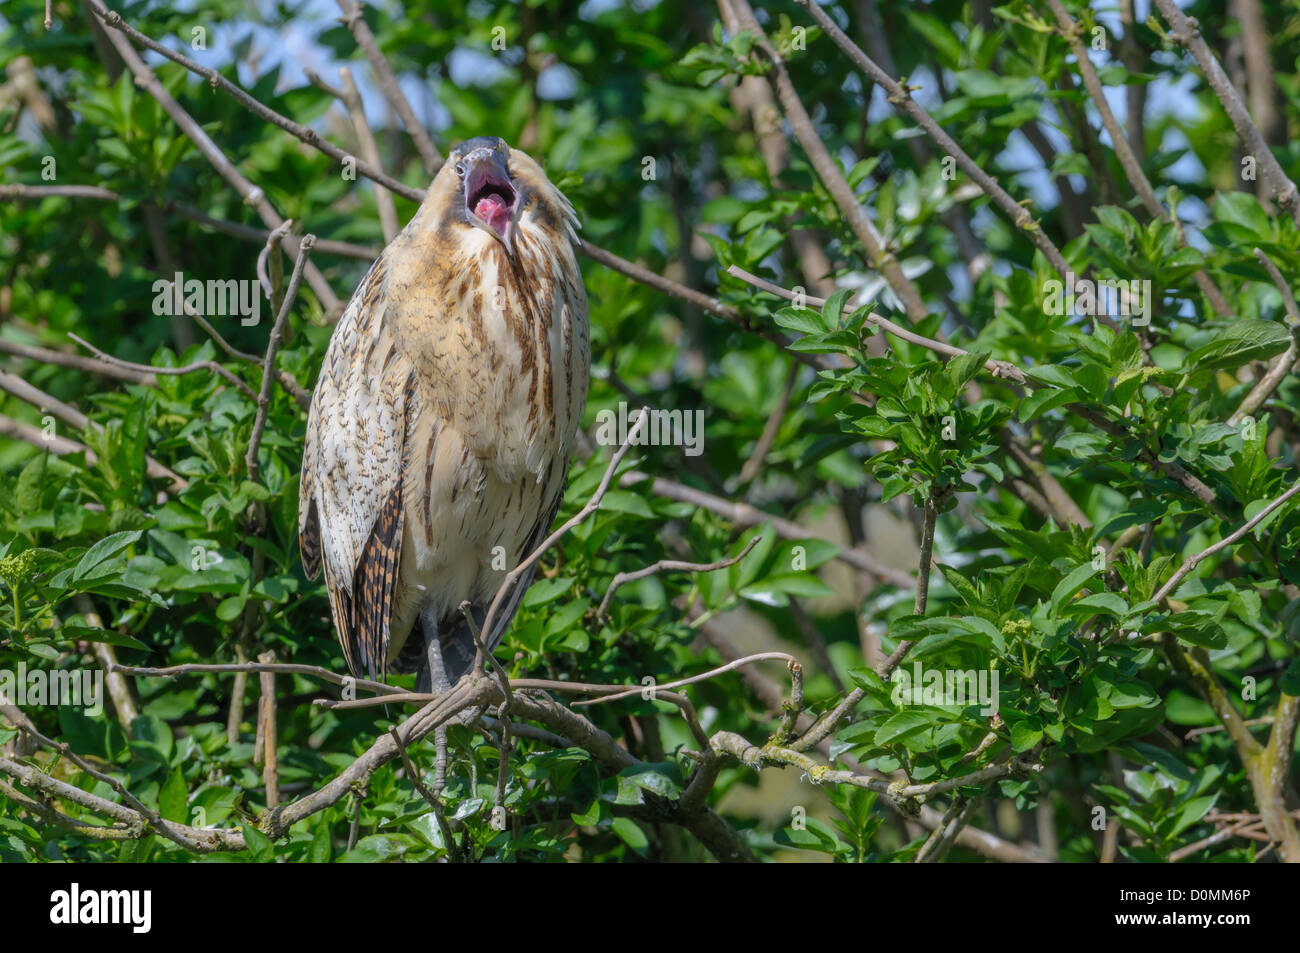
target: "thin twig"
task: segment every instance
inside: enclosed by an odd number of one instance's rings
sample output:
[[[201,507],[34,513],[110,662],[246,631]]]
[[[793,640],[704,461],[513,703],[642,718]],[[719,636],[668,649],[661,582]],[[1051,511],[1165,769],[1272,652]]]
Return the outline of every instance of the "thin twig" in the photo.
[[[739,529],[770,524],[780,538],[797,541],[820,538],[815,533],[790,520],[775,516],[746,503],[726,499],[671,480],[636,471],[627,471],[620,480],[621,486],[630,486],[647,480],[651,481],[651,492],[657,496],[688,503],[722,516]],[[841,547],[835,558],[846,564],[870,573],[882,581],[899,588],[909,589],[915,584],[910,574],[889,566],[862,547]]]
[[[785,116],[817,175],[830,194],[846,223],[862,245],[867,263],[881,274],[900,301],[910,320],[921,322],[929,313],[916,287],[905,274],[897,258],[887,245],[847,181],[838,160],[833,157],[818,134],[791,78],[782,57],[771,44],[747,0],[731,0],[731,8],[739,25],[757,39],[756,48],[771,66],[768,76]]]
[[[151,367],[146,370],[141,366],[120,366],[114,361],[96,359],[33,345],[22,344],[0,336],[0,351],[25,359],[74,369],[146,386],[157,386],[157,379]]]
[[[1292,336],[1292,340],[1285,352],[1274,359],[1269,368],[1247,395],[1227,422],[1229,426],[1238,426],[1244,418],[1254,414],[1265,402],[1295,367],[1300,356],[1300,309],[1291,289],[1274,263],[1260,248],[1256,247],[1253,254],[1266,270],[1282,298]]]
[[[653,694],[660,691],[673,689],[708,680],[746,665],[761,661],[775,659],[798,665],[798,660],[787,653],[779,652],[764,652],[754,654],[732,661],[703,673],[665,684],[648,686],[638,685],[629,687],[624,690],[598,698],[575,702],[574,706],[582,706],[607,703],[647,692]]]
[[[631,572],[621,572],[615,575],[603,598],[597,611],[597,618],[607,618],[607,608],[614,594],[622,585],[663,572],[711,572],[731,567],[741,561],[753,548],[761,540],[762,536],[754,536],[739,555],[709,563],[694,563],[668,559],[660,560],[653,564]]]
[[[275,673],[263,670],[260,674],[259,724],[258,737],[262,742],[263,781],[266,791],[266,803],[269,809],[279,805],[278,740],[275,683]],[[275,660],[275,652],[269,650],[259,655],[259,662],[264,665],[273,664]]]
[[[1213,508],[1216,504],[1216,494],[1206,483],[1175,462],[1166,460],[1144,445],[1139,451],[1139,458],[1150,466],[1180,483],[1202,502]],[[967,356],[969,352],[953,345],[917,334],[870,312],[864,319],[907,341],[948,357]],[[1110,434],[1120,443],[1134,436],[1125,424],[1107,419],[1085,404],[1072,403],[1065,405],[1085,420]],[[996,378],[1005,378],[1021,385],[1035,389],[1051,385],[1031,378],[1020,368],[1010,362],[988,359],[983,367]],[[792,300],[794,296],[791,292],[733,265],[727,272],[764,291]],[[826,302],[808,296],[805,303],[818,307]]]
[[[249,479],[255,482],[259,479],[260,470],[257,455],[266,423],[272,389],[275,379],[275,359],[281,340],[283,328],[300,286],[307,257],[315,242],[315,237],[309,233],[302,238],[290,281],[270,336],[264,363],[261,389],[257,399],[257,410],[245,460]]]
[[[914,863],[939,863],[955,840],[957,835],[968,820],[975,807],[977,799],[957,796],[950,805],[941,824],[937,826],[914,858]]]
[[[713,750],[731,755],[743,764],[756,770],[772,765],[788,765],[801,768],[815,784],[847,784],[884,794],[896,803],[950,792],[969,785],[979,785],[1003,777],[1043,770],[1043,765],[1028,758],[1013,757],[990,765],[964,776],[919,784],[885,780],[844,770],[833,769],[802,753],[789,748],[774,745],[754,746],[736,733],[721,731],[713,735]]]
[[[630,450],[648,419],[648,409],[643,409],[630,429],[625,441],[613,455],[595,492],[582,509],[553,532],[512,570],[508,573],[490,605],[481,628],[487,640],[491,640],[498,612],[507,594],[555,542],[597,510],[605,494],[608,490],[616,469]]]
[[[97,356],[98,360],[112,367],[138,375],[137,383],[155,387],[159,386],[156,377],[151,380],[147,379],[147,375],[160,375],[177,376],[202,371],[214,373],[221,377],[250,399],[256,400],[256,395],[250,386],[216,361],[198,361],[179,367],[156,366],[133,363],[117,358],[102,351],[74,333],[69,332],[68,337]]]
[[[264,294],[278,313],[280,298],[279,280],[282,276],[282,271],[276,270],[273,275],[270,268],[279,266],[279,257],[273,260],[271,256],[277,251],[284,239],[289,233],[294,221],[286,220],[278,226],[270,230],[267,234],[264,246],[259,253],[256,263],[256,273]]]
[[[62,197],[117,201],[121,199],[117,193],[103,187],[82,185],[46,185],[0,184],[0,199],[5,200],[32,199],[41,199],[49,197]]]
[[[769,415],[755,447],[741,469],[738,480],[739,485],[744,486],[750,483],[757,477],[777,437],[786,414],[798,377],[799,365],[795,362],[791,367],[784,386],[775,406]]]
[[[1221,842],[1243,834],[1247,830],[1259,827],[1261,823],[1257,818],[1252,820],[1245,820],[1229,827],[1220,829],[1215,833],[1190,844],[1170,852],[1168,859],[1170,863],[1179,862]]]
[[[191,663],[167,667],[145,667],[116,665],[113,670],[134,677],[154,677],[173,678],[184,675],[213,673],[218,674],[254,673],[271,672],[279,674],[298,674],[320,679],[342,687],[350,686],[384,695],[397,695],[405,693],[403,689],[382,683],[351,676],[343,676],[323,667],[302,664],[278,662],[270,664],[249,662],[245,663],[219,663],[213,664]]]
[[[1220,540],[1188,558],[1162,587],[1153,595],[1152,600],[1157,603],[1162,603],[1202,561],[1230,546],[1245,536],[1276,510],[1294,497],[1300,494],[1300,480],[1295,485],[1270,502],[1237,529]]]
[[[430,806],[440,830],[450,862],[457,862],[460,858],[445,812],[441,799],[433,794],[424,784],[416,767],[412,761],[395,726],[389,728],[389,733],[399,753],[408,778],[417,792]]]
[[[589,258],[641,283],[682,300],[749,333],[755,334],[783,349],[788,348],[790,340],[779,332],[756,324],[737,310],[695,290],[626,260],[583,239],[577,244],[578,250]],[[792,357],[812,367],[824,369],[826,364],[813,355],[791,352]]]

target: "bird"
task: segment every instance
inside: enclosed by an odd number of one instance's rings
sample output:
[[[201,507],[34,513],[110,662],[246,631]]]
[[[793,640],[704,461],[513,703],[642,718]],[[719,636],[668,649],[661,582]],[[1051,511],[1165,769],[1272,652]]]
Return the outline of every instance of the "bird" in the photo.
[[[333,622],[347,666],[355,677],[415,672],[417,691],[447,692],[472,670],[476,657],[475,635],[508,575],[546,538],[559,506],[589,387],[590,343],[587,297],[576,258],[578,221],[573,206],[534,159],[496,136],[479,136],[457,144],[435,176],[418,211],[367,270],[332,334],[310,405],[299,489],[299,548],[308,579],[323,571]],[[532,578],[535,565],[513,585],[481,640],[488,653],[496,649]]]

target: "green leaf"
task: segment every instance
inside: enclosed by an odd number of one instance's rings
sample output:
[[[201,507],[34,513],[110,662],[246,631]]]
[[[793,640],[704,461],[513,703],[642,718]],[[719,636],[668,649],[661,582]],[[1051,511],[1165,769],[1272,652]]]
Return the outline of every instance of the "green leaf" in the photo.
[[[268,863],[274,860],[274,849],[273,842],[264,834],[255,828],[244,825],[242,829],[247,847],[254,861],[260,863]]]
[[[883,746],[904,739],[933,725],[933,713],[921,710],[907,710],[890,717],[876,732],[874,740],[876,745]]]
[[[316,824],[308,851],[307,860],[311,863],[327,863],[331,860],[332,849],[329,825],[322,819]]]
[[[155,753],[165,765],[169,763],[173,749],[173,737],[170,727],[161,719],[149,714],[141,714],[132,723],[132,731],[137,744]]]
[[[159,793],[159,812],[165,819],[179,823],[188,823],[188,794],[185,782],[180,767],[175,767]]]
[[[599,508],[604,511],[623,513],[646,518],[653,519],[655,514],[644,498],[632,491],[620,490],[609,490],[602,499]]]
[[[669,800],[674,800],[681,795],[681,779],[675,764],[668,762],[636,765],[621,772],[619,776],[628,780],[642,789]]]
[[[1283,674],[1279,682],[1279,688],[1285,694],[1293,696],[1300,696],[1300,658],[1292,661]]]
[[[1042,740],[1044,732],[1037,718],[1031,720],[1027,719],[1018,721],[1011,725],[1011,733],[1012,745],[1015,752],[1022,753],[1032,748]]]
[[[1053,609],[1059,611],[1060,607],[1088,584],[1088,583],[1097,573],[1090,563],[1085,563],[1069,573],[1060,581],[1051,594],[1050,602]]]
[[[147,651],[149,647],[144,643],[130,636],[120,633],[115,630],[75,624],[65,624],[59,629],[59,634],[62,639],[69,641],[85,641],[102,643],[121,647]]]
[[[822,321],[823,329],[829,331],[838,329],[841,324],[841,318],[844,304],[853,292],[852,289],[841,289],[831,294],[827,299],[822,311]]]
[[[90,547],[81,558],[73,573],[73,581],[80,581],[90,576],[93,570],[138,540],[143,531],[135,530],[113,534],[99,541]]]
[[[1290,345],[1291,335],[1282,323],[1258,319],[1243,319],[1234,322],[1218,332],[1212,340],[1188,354],[1183,363],[1183,374],[1235,368],[1254,360],[1265,360],[1285,350]]]
[[[780,573],[765,578],[740,590],[739,596],[768,605],[781,606],[787,605],[789,596],[805,598],[822,598],[834,595],[834,591],[823,583],[815,576],[804,573]]]
[[[1261,238],[1267,238],[1270,234],[1269,218],[1254,193],[1243,191],[1230,191],[1216,194],[1213,209],[1216,220],[1235,224],[1247,230],[1255,236]]]
[[[989,353],[969,353],[950,359],[944,367],[944,373],[952,385],[955,391],[959,391],[967,382],[978,374],[988,359]]]
[[[1179,639],[1202,647],[1218,649],[1226,647],[1228,643],[1227,633],[1223,629],[1220,619],[1221,613],[1217,615],[1191,611],[1176,613],[1168,617],[1164,624]],[[1145,632],[1148,627],[1159,628],[1155,623],[1149,623],[1142,628]]]
[[[645,850],[648,846],[648,839],[644,832],[636,822],[629,818],[623,817],[616,817],[613,821],[611,826],[616,835],[629,847],[639,853]]]
[[[1118,594],[1111,592],[1102,592],[1077,600],[1070,604],[1069,609],[1094,609],[1106,612],[1119,618],[1123,617],[1129,609],[1128,603]]]
[[[1169,833],[1170,838],[1176,836],[1203,818],[1214,805],[1217,799],[1217,795],[1207,795],[1191,799],[1183,805],[1174,816],[1175,820]]]
[[[1041,388],[1033,391],[1020,402],[1018,417],[1021,422],[1027,422],[1040,415],[1067,404],[1080,401],[1080,390],[1075,387],[1068,387],[1060,390],[1052,388]]]
[[[785,307],[776,312],[773,317],[778,326],[804,334],[817,335],[828,329],[824,326],[822,314],[807,308]]]
[[[816,818],[806,817],[803,828],[784,827],[775,832],[772,839],[780,845],[829,854],[835,854],[848,849],[848,845],[841,841],[829,827]]]
[[[1064,389],[1075,388],[1080,385],[1070,369],[1057,365],[1041,365],[1030,368],[1027,372],[1028,376],[1034,379]]]
[[[241,616],[246,599],[242,596],[230,596],[219,603],[216,610],[216,614],[219,619],[226,622],[230,622]]]

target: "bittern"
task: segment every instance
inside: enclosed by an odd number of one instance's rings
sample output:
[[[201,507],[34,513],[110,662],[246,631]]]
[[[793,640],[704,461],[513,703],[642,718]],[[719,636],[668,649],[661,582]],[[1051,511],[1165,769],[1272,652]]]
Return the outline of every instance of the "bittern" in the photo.
[[[454,147],[409,224],[389,243],[358,286],[332,335],[310,408],[300,487],[300,552],[309,579],[323,568],[334,622],[351,673],[416,672],[421,691],[447,691],[473,667],[477,648],[461,604],[467,602],[477,628],[510,571],[546,537],[564,491],[568,462],[587,395],[590,355],[586,296],[575,255],[577,221],[572,206],[532,158],[495,137],[477,137]],[[490,652],[498,643],[533,575],[529,571],[507,595],[483,641]],[[418,620],[424,639],[409,638]]]

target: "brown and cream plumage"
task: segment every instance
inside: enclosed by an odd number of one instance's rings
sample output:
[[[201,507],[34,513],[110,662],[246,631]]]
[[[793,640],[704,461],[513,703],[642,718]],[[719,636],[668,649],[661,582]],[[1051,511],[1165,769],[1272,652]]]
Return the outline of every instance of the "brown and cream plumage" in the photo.
[[[459,607],[468,600],[479,624],[508,572],[546,536],[558,506],[588,387],[589,337],[585,292],[575,257],[574,209],[531,158],[495,137],[478,137],[454,148],[412,220],[389,244],[361,282],[332,336],[310,409],[300,488],[300,549],[308,577],[324,569],[336,631],[353,674],[418,670],[425,689],[448,689],[472,667],[476,649]],[[512,593],[486,639],[495,648],[532,574]],[[424,638],[410,638],[418,622]]]

